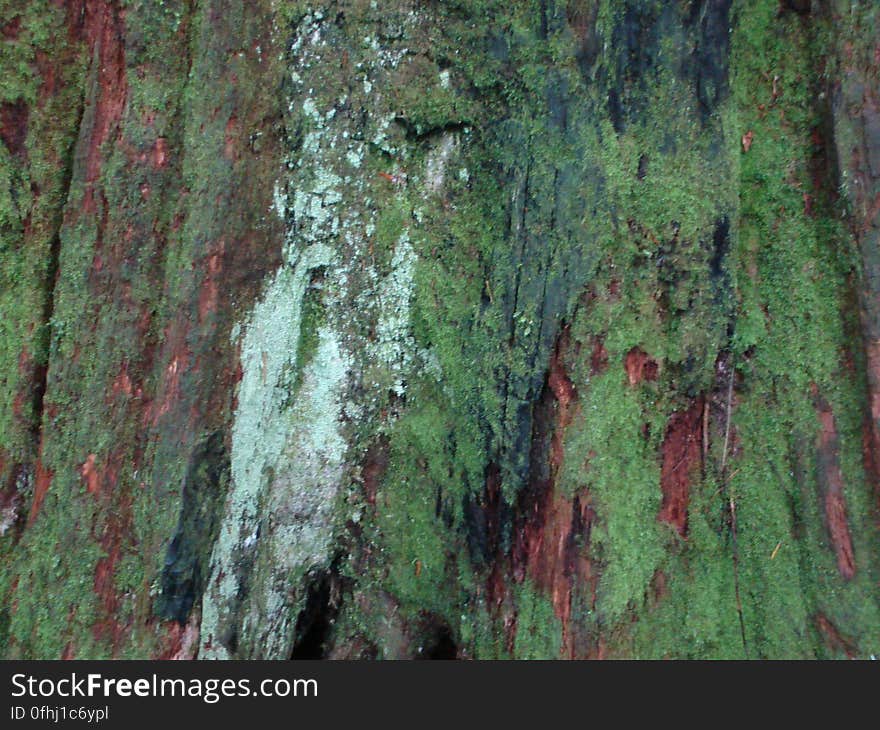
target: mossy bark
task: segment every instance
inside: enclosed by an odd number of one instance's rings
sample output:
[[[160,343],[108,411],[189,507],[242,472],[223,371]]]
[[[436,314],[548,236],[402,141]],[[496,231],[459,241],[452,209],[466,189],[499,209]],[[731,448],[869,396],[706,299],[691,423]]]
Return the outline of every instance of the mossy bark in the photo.
[[[348,658],[353,657],[866,657],[880,651],[880,557],[876,537],[880,489],[880,99],[876,4],[717,0],[239,1],[0,2],[3,81],[0,85],[0,521],[0,640],[8,657]]]

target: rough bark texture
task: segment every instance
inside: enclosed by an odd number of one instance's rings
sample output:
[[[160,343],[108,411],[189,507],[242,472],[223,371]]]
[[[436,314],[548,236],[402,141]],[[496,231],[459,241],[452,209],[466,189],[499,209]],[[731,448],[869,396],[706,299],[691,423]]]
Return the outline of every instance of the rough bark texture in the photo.
[[[341,658],[865,657],[880,652],[880,41],[877,3],[710,0],[325,0],[0,0],[0,644],[6,657]]]

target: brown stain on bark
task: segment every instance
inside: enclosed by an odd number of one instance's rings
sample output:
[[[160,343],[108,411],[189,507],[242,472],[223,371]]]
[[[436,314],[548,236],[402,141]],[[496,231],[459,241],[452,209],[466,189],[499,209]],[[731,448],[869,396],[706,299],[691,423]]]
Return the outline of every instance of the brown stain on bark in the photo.
[[[686,410],[673,413],[668,422],[661,450],[662,459],[660,485],[662,494],[662,501],[658,519],[674,527],[680,535],[686,536],[690,487],[695,475],[702,467],[703,452],[702,448],[703,436],[704,398],[700,396]]]
[[[593,344],[590,362],[590,374],[593,376],[603,373],[608,367],[609,359],[608,352],[604,345],[604,340],[600,337],[596,337]]]
[[[186,343],[186,325],[185,321],[174,328],[170,328],[166,341],[169,345],[168,360],[156,391],[156,399],[144,410],[143,421],[156,427],[161,419],[173,409],[175,404],[180,400],[180,392],[181,378],[190,363],[191,354]]]
[[[0,34],[2,34],[3,38],[7,40],[15,40],[17,39],[21,29],[21,16],[15,16],[4,24],[0,30]]]
[[[371,444],[367,451],[362,469],[362,480],[365,497],[368,504],[375,505],[378,487],[388,466],[390,441],[386,435],[382,434]]]
[[[34,487],[32,504],[28,516],[27,524],[31,525],[38,515],[47,494],[50,488],[52,480],[54,476],[54,472],[45,466],[43,459],[43,435],[41,435],[37,457],[34,463]]]
[[[100,477],[98,471],[95,466],[96,458],[95,454],[91,452],[83,464],[80,471],[81,476],[86,484],[87,492],[93,495],[98,495],[100,491],[100,485],[99,487]]]
[[[839,461],[839,440],[834,416],[829,403],[819,393],[814,384],[813,389],[815,406],[819,417],[820,429],[817,440],[818,479],[824,510],[826,525],[840,575],[848,581],[855,575],[856,569],[854,553],[847,516],[843,479]]]
[[[107,518],[97,542],[105,553],[95,564],[93,589],[98,601],[96,620],[92,627],[93,636],[99,641],[105,641],[111,646],[114,656],[122,644],[129,628],[119,620],[121,597],[115,583],[116,570],[124,552],[132,548],[133,533],[132,512],[133,496],[130,491],[118,489],[121,455],[111,454],[102,468],[93,468],[94,482],[89,491],[96,490],[93,494],[105,503]]]
[[[225,240],[221,239],[217,245],[215,250],[208,255],[204,276],[199,294],[198,308],[199,324],[203,324],[208,315],[216,311],[218,303],[219,285],[223,267],[225,248]]]
[[[29,400],[25,391],[18,391],[13,399],[12,410],[13,416],[19,420],[27,418],[26,408]]]
[[[49,98],[56,93],[57,87],[58,71],[56,67],[58,59],[53,57],[41,50],[35,51],[35,61],[38,74],[41,80],[37,104],[38,108],[44,107]]]
[[[568,658],[576,658],[576,645],[581,643],[574,635],[578,628],[571,625],[572,593],[575,587],[585,587],[591,592],[591,601],[594,606],[598,578],[587,552],[591,530],[595,517],[588,494],[585,490],[571,500],[555,492],[548,493],[540,505],[536,505],[542,517],[541,523],[534,524],[526,542],[526,571],[536,586],[550,597],[555,613],[562,623],[562,640],[561,655]]]
[[[658,378],[659,368],[657,362],[653,359],[639,347],[635,346],[626,355],[624,359],[624,368],[626,372],[628,381],[631,386],[635,386],[644,381],[654,381]]]
[[[129,367],[128,362],[123,362],[116,377],[113,382],[111,389],[112,394],[118,396],[125,396],[126,398],[134,396],[139,398],[142,394],[142,389],[135,386],[129,373]]]
[[[658,568],[652,577],[650,584],[650,591],[649,598],[652,606],[656,606],[665,599],[669,592],[668,585],[668,579],[664,571]]]

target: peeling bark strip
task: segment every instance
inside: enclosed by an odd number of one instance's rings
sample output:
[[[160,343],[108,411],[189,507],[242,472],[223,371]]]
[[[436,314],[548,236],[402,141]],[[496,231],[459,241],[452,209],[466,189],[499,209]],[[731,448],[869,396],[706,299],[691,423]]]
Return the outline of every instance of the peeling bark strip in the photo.
[[[842,577],[848,580],[854,577],[856,570],[854,553],[847,515],[843,481],[839,460],[839,441],[834,417],[830,404],[814,389],[814,396],[820,423],[817,446],[818,481],[822,497],[827,529],[837,561],[838,569]]]
[[[662,456],[661,479],[662,503],[658,518],[662,521],[672,525],[680,535],[685,536],[687,532],[688,508],[691,482],[700,477],[698,471],[702,466],[702,442],[704,402],[702,395],[685,411],[674,413],[669,420],[661,450]]]
[[[578,658],[577,654],[585,649],[582,629],[571,622],[573,591],[586,589],[591,595],[590,603],[594,605],[599,573],[589,556],[590,536],[595,517],[587,492],[569,499],[551,491],[541,500],[530,507],[541,516],[541,522],[531,524],[525,540],[527,573],[537,587],[550,597],[555,613],[562,623],[562,646],[559,653],[566,658]],[[591,652],[595,647],[586,649]]]
[[[88,104],[83,119],[83,134],[87,135],[86,145],[84,210],[88,213],[95,212],[94,187],[100,176],[105,155],[102,145],[120,132],[120,124],[127,97],[127,86],[123,20],[122,12],[117,3],[109,0],[87,0],[85,7],[85,22],[84,35],[93,55],[90,84],[93,90],[88,96]]]

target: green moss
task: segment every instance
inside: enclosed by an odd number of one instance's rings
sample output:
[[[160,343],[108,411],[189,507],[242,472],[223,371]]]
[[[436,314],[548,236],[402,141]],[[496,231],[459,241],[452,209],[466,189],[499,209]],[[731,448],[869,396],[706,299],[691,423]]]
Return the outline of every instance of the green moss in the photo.
[[[32,222],[48,247],[61,222],[61,205],[70,204],[60,235],[60,274],[55,287],[51,327],[53,366],[49,376],[42,462],[54,475],[40,516],[27,529],[2,574],[3,590],[19,579],[11,615],[9,653],[29,657],[58,657],[69,640],[76,656],[151,656],[158,640],[151,614],[151,590],[160,571],[180,506],[180,488],[187,465],[187,448],[176,423],[151,436],[147,405],[140,393],[122,394],[112,387],[122,368],[146,398],[160,398],[169,362],[157,357],[155,374],[148,353],[163,352],[160,331],[172,332],[171,319],[194,330],[178,366],[182,398],[201,398],[200,377],[210,384],[224,325],[212,311],[188,324],[178,318],[181,312],[195,311],[208,255],[217,248],[258,236],[260,213],[223,218],[223,195],[254,195],[260,181],[251,176],[247,187],[233,184],[235,162],[225,156],[226,124],[236,111],[243,125],[259,114],[272,90],[253,79],[269,77],[275,60],[249,49],[261,13],[246,17],[233,6],[223,18],[209,18],[180,3],[130,3],[126,10],[127,98],[118,134],[102,148],[101,176],[94,184],[95,214],[84,208],[83,149],[74,160],[69,191],[64,185],[84,88],[95,99],[84,72],[92,56],[66,46],[67,27],[59,28],[49,55],[60,63],[71,56],[57,84],[60,94],[47,100],[45,116],[31,112],[32,133],[31,168],[44,177],[52,170],[52,186],[33,173],[42,190]],[[86,493],[81,467],[91,453],[100,469],[115,473],[112,495],[105,500]],[[96,571],[115,533],[122,534],[105,591],[116,595],[115,617],[106,617],[105,597],[96,596]],[[124,646],[114,646],[113,631],[104,629],[110,619],[127,625]],[[190,77],[189,60],[179,47],[201,32]],[[59,600],[40,606],[23,585],[43,586],[39,595],[56,595]],[[247,36],[246,53],[227,54],[229,40]],[[163,136],[167,154],[163,165],[155,164],[154,147]],[[241,290],[236,295],[244,304],[254,292]],[[187,370],[197,360],[203,369],[197,376]],[[218,114],[217,89],[227,89]],[[20,278],[23,291],[40,289]],[[221,396],[215,400],[221,412],[229,403]],[[235,73],[240,86],[229,83]],[[182,156],[183,141],[191,145]]]
[[[372,257],[379,272],[385,274],[390,271],[392,255],[400,238],[408,229],[412,222],[412,210],[407,201],[396,197],[391,200],[379,210],[374,226],[374,231],[370,243]]]
[[[26,126],[22,149],[9,150],[4,143],[0,152],[0,311],[4,312],[0,320],[0,455],[8,464],[25,463],[33,458],[34,403],[34,373],[47,362],[49,331],[43,320],[52,269],[51,245],[59,222],[69,155],[75,135],[80,92],[77,87],[82,65],[74,58],[62,10],[51,3],[33,3],[24,8],[20,3],[4,2],[0,4],[0,26],[18,28],[14,37],[5,39],[0,50],[0,66],[5,70],[0,85],[0,103],[11,105]],[[37,56],[58,60],[58,92],[37,104],[42,78]],[[7,480],[12,476],[5,472],[0,478]]]
[[[779,19],[771,2],[738,13],[734,47],[733,86],[742,134],[751,133],[751,147],[741,155],[741,228],[737,245],[739,314],[733,342],[740,352],[748,351],[740,365],[746,384],[732,421],[742,449],[732,467],[729,489],[738,509],[740,574],[747,643],[753,656],[801,656],[825,653],[820,641],[812,635],[816,611],[833,613],[832,621],[847,635],[858,636],[863,650],[876,645],[876,606],[865,598],[877,566],[864,551],[858,576],[847,584],[839,576],[827,535],[816,478],[817,462],[802,454],[815,450],[819,423],[811,391],[814,386],[831,402],[838,426],[851,527],[864,524],[870,491],[859,461],[859,401],[863,401],[866,384],[843,369],[844,352],[852,352],[850,275],[858,265],[835,211],[825,206],[811,183],[812,131],[822,126],[821,107],[814,103],[817,81],[802,73],[808,59],[823,54],[822,33],[808,33],[792,13]],[[820,199],[815,206],[806,196]]]
[[[0,580],[4,594],[16,576],[60,597],[51,606],[23,593],[8,617],[10,654],[53,657],[73,638],[78,656],[110,654],[110,640],[90,630],[105,609],[94,593],[94,564],[106,555],[100,539],[129,497],[132,541],[122,545],[114,576],[121,620],[146,626],[152,588],[177,511],[185,466],[173,427],[151,431],[143,475],[121,468],[115,502],[102,504],[85,492],[80,467],[92,453],[100,464],[135,461],[143,420],[107,392],[137,340],[143,311],[156,318],[147,338],[162,351],[162,332],[198,299],[202,264],[220,242],[235,246],[266,221],[218,215],[244,189],[224,148],[228,122],[261,103],[286,132],[291,210],[282,207],[291,258],[303,241],[327,243],[326,261],[342,261],[327,289],[312,286],[302,301],[294,389],[312,395],[330,345],[355,354],[356,364],[334,360],[332,400],[357,375],[340,408],[346,420],[334,455],[363,453],[379,432],[388,438],[389,463],[371,506],[353,486],[322,524],[322,540],[350,519],[360,533],[341,569],[356,593],[334,631],[393,657],[413,654],[425,622],[442,621],[472,657],[557,657],[563,632],[549,596],[531,580],[512,580],[500,606],[486,606],[487,568],[469,545],[480,540],[472,511],[482,509],[488,465],[502,474],[499,550],[509,552],[516,523],[509,514],[528,482],[530,449],[547,438],[532,420],[561,325],[571,326],[564,368],[577,390],[555,487],[563,497],[588,494],[595,516],[586,546],[598,576],[595,595],[576,585],[571,615],[579,632],[602,637],[613,657],[800,657],[829,655],[814,625],[820,611],[867,655],[879,642],[871,496],[861,465],[860,429],[865,393],[860,372],[851,281],[860,274],[850,238],[822,190],[807,213],[815,153],[810,133],[823,122],[816,65],[831,41],[827,21],[780,13],[776,0],[735,4],[729,98],[716,77],[693,78],[700,28],[682,4],[599,2],[585,29],[565,19],[580,8],[534,2],[449,2],[415,10],[358,0],[337,24],[308,2],[275,3],[280,34],[294,33],[287,50],[286,111],[273,109],[274,88],[253,70],[265,61],[240,30],[261,22],[240,2],[221,15],[175,3],[127,2],[128,100],[122,127],[125,152],[108,143],[100,181],[110,222],[71,214],[61,232],[61,271],[52,318],[51,435],[43,457],[56,476],[42,514],[27,531]],[[41,363],[49,346],[34,293],[47,274],[15,248],[33,201],[29,182],[46,177],[73,135],[68,129],[25,169],[7,154],[0,158],[0,263],[5,277],[0,309],[12,316],[0,328],[0,438],[24,455],[28,444],[9,418],[21,348],[32,342]],[[693,480],[686,538],[658,521],[662,443],[670,416],[702,396],[710,404],[703,468]],[[834,411],[858,572],[852,581],[841,580],[824,523],[814,453],[819,423],[811,391],[814,384]],[[33,47],[63,35],[28,11],[29,35],[3,49],[3,100],[33,99],[37,88],[29,79]],[[303,603],[306,558],[280,569],[267,558],[253,568],[254,584],[293,586],[280,618],[287,625]],[[210,361],[230,322],[193,315],[183,347],[192,363]],[[93,269],[95,253],[132,230],[138,247],[111,276]],[[657,380],[629,384],[623,359],[637,346],[657,362]],[[131,155],[149,154],[159,136],[178,154],[165,172],[131,164]],[[197,407],[203,373],[181,374],[181,412]],[[65,191],[58,184],[43,213],[43,247]],[[429,181],[428,164],[450,143],[442,186]],[[138,628],[121,653],[134,657],[156,641]],[[719,354],[735,364],[738,388],[729,404]],[[142,377],[147,391],[161,393],[163,361]],[[304,55],[298,45],[319,27],[326,45]],[[645,31],[635,49],[620,36],[637,20]],[[601,340],[608,364],[594,372],[589,350]],[[82,174],[73,174],[71,210],[83,200]],[[309,433],[338,435],[335,415]],[[272,587],[247,599],[254,605],[277,596]],[[191,70],[175,50],[182,42],[191,49]],[[729,414],[734,428],[728,451],[722,430]],[[253,507],[278,513],[270,499]]]
[[[44,504],[44,516],[30,527],[18,548],[18,554],[14,566],[20,584],[27,585],[27,590],[16,591],[16,601],[10,617],[11,657],[60,657],[69,641],[72,645],[76,656],[99,656],[104,655],[91,630],[98,614],[94,590],[93,570],[96,563],[103,555],[98,546],[78,540],[70,527],[89,518],[81,499],[75,499],[63,488],[64,480],[60,477],[55,484],[55,491],[49,493]],[[57,509],[58,503],[64,501],[64,511]],[[76,555],[76,560],[66,560],[68,555]]]
[[[313,283],[306,290],[302,300],[299,331],[299,338],[296,350],[296,364],[297,374],[291,389],[291,393],[298,391],[302,383],[303,373],[315,357],[320,341],[319,332],[325,321],[325,308],[323,304],[320,282],[314,282],[313,274]]]
[[[430,611],[449,616],[455,596],[446,591],[446,583],[455,584],[449,572],[457,547],[449,541],[449,522],[459,522],[462,499],[462,475],[457,472],[462,466],[456,458],[454,437],[450,433],[450,420],[435,402],[424,400],[393,428],[388,470],[377,498],[378,510],[377,521],[386,555],[389,588],[407,612]]]
[[[516,634],[513,654],[514,658],[531,660],[552,658],[558,656],[562,645],[562,628],[560,620],[556,617],[550,599],[541,592],[527,580],[516,587],[515,595],[516,607]]]

